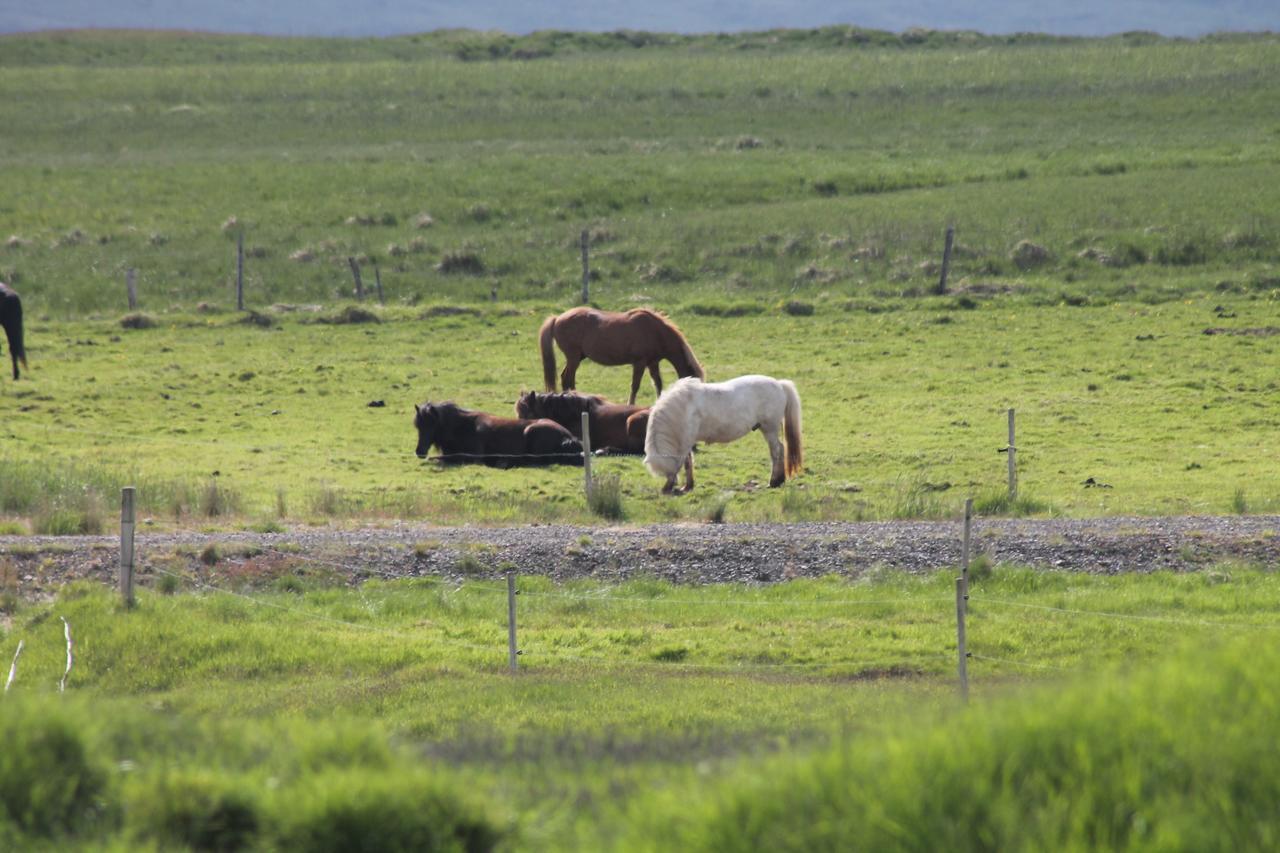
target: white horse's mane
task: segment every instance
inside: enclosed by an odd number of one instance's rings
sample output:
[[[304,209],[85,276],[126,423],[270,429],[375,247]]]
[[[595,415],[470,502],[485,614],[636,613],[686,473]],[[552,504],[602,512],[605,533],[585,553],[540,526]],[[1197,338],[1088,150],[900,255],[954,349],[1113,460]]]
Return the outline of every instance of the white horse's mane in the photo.
[[[644,465],[652,474],[660,476],[669,476],[679,470],[688,451],[681,448],[691,448],[697,437],[690,438],[690,433],[696,428],[695,417],[699,398],[694,387],[705,384],[697,377],[685,377],[666,387],[650,412],[646,433]]]

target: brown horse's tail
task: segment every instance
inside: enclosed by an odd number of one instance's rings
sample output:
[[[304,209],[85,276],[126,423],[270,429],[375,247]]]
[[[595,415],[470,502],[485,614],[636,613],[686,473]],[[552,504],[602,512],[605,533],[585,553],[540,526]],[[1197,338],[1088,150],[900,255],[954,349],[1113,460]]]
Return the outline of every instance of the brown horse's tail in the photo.
[[[786,448],[785,473],[788,478],[800,473],[803,463],[803,447],[801,421],[801,402],[794,383],[788,380],[779,380],[787,396],[784,417],[784,439]]]
[[[553,393],[556,389],[556,363],[554,351],[554,332],[557,316],[550,316],[543,323],[539,332],[539,342],[544,373],[545,390]]]

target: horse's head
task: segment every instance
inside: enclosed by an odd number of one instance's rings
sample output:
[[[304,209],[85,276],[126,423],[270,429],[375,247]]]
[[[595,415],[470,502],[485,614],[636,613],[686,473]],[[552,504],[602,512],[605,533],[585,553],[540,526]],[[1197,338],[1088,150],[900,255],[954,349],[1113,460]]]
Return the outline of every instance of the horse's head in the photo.
[[[518,418],[527,419],[532,419],[540,417],[538,402],[539,395],[533,391],[522,391],[515,405],[515,413]]]
[[[428,402],[415,407],[414,425],[418,433],[418,443],[415,451],[418,458],[425,459],[431,447],[435,442],[440,425],[440,412],[438,406]]]

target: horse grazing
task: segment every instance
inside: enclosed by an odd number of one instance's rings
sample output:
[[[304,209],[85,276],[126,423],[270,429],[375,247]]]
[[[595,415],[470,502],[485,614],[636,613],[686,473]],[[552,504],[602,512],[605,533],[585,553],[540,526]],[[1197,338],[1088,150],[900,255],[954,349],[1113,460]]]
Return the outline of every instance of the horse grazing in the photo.
[[[529,392],[522,392],[515,406],[516,415],[522,418],[547,418],[563,426],[581,440],[581,414],[587,412],[592,449],[606,453],[639,454],[643,453],[650,408],[611,402],[600,396],[579,394],[573,391],[558,393]]]
[[[461,408],[452,402],[436,403],[428,402],[415,407],[414,423],[418,433],[417,456],[425,459],[432,445],[440,448],[442,461],[449,463],[478,463],[500,468],[557,464],[583,465],[582,444],[561,426],[547,419],[530,420],[505,418]]]
[[[576,371],[581,361],[587,358],[605,366],[629,364],[634,368],[629,403],[634,406],[644,369],[648,369],[659,395],[663,389],[658,363],[663,359],[670,361],[679,376],[705,378],[705,373],[679,329],[660,313],[647,309],[633,309],[623,313],[602,311],[585,307],[578,307],[546,319],[540,328],[539,337],[546,391],[556,391],[556,366],[553,342],[557,343],[567,359],[560,378],[563,391],[574,390]]]
[[[800,399],[793,382],[760,375],[745,375],[722,383],[705,383],[695,378],[680,379],[651,408],[645,444],[644,464],[652,474],[667,477],[662,493],[672,494],[681,464],[685,466],[685,493],[693,488],[693,449],[696,442],[729,443],[758,428],[768,443],[772,461],[770,487],[776,487],[799,472],[803,462]],[[785,456],[783,443],[778,436],[785,435]]]
[[[18,365],[20,361],[23,367],[29,369],[24,348],[22,306],[19,294],[4,283],[0,281],[0,325],[4,329],[8,342],[13,368],[13,377],[16,381],[20,375]]]

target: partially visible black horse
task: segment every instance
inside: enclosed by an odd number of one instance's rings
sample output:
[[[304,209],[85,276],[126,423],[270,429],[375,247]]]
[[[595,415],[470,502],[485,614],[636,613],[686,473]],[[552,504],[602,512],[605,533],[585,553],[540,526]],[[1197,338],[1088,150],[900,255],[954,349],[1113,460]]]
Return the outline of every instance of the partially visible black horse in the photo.
[[[432,445],[440,448],[442,461],[446,463],[477,463],[500,468],[557,464],[583,465],[582,444],[561,426],[547,419],[512,419],[464,409],[451,402],[435,403],[428,402],[415,408],[414,424],[418,432],[417,456],[425,459]]]
[[[515,406],[516,415],[523,418],[547,418],[565,427],[577,438],[581,439],[581,414],[587,412],[592,447],[594,451],[612,454],[643,454],[650,408],[611,402],[601,396],[582,394],[575,391],[552,393],[522,392]]]
[[[18,293],[0,281],[0,325],[4,330],[8,341],[13,367],[13,377],[16,381],[19,377],[19,360],[24,368],[28,368],[23,338],[22,304]]]

